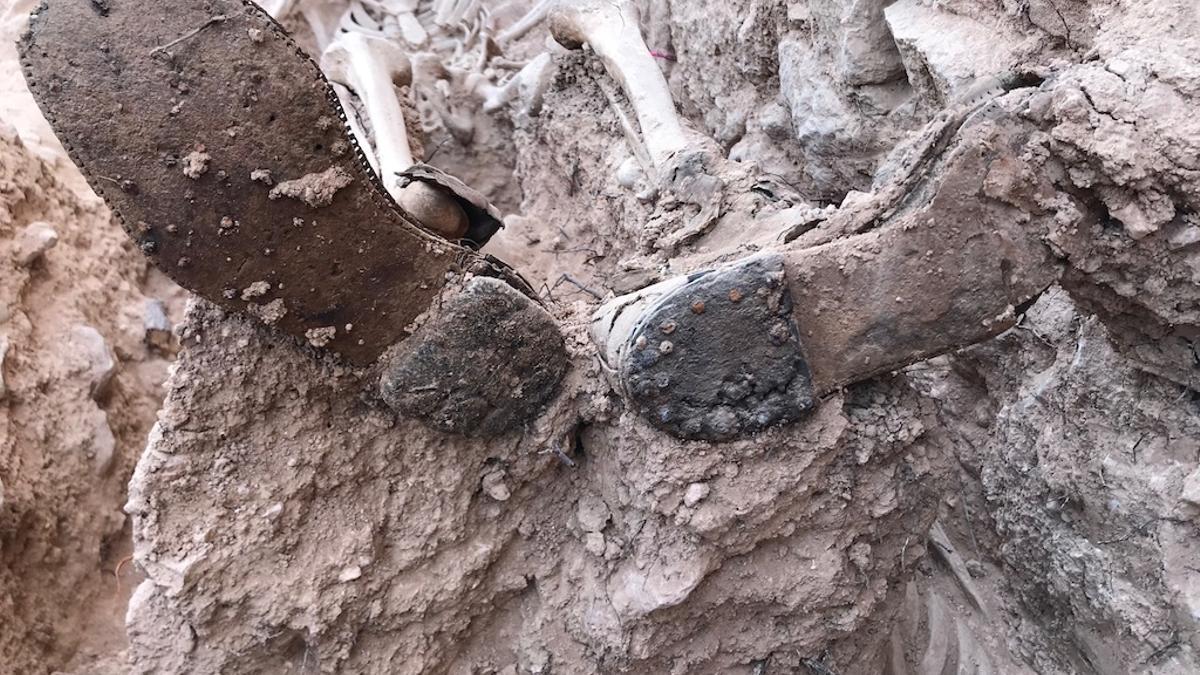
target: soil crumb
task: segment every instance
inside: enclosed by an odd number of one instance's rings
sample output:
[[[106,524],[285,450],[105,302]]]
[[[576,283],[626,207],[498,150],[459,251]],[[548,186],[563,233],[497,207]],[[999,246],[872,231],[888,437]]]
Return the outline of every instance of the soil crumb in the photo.
[[[313,208],[320,208],[331,204],[337,192],[352,183],[352,177],[339,167],[335,166],[320,173],[312,173],[297,179],[281,182],[270,191],[270,198],[275,199],[286,197],[296,199]]]

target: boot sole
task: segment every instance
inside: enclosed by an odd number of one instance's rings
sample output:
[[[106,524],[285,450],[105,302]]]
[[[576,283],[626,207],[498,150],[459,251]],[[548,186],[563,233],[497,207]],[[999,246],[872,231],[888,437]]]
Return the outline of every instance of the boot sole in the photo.
[[[370,365],[392,345],[406,338],[415,319],[427,310],[452,273],[477,264],[473,252],[421,230],[391,201],[346,128],[345,114],[319,68],[271,18],[250,2],[235,0],[140,3],[129,0],[59,0],[39,7],[19,45],[23,69],[32,92],[71,156],[143,252],[176,283],[225,308],[253,315],[318,348],[333,350],[355,365]]]

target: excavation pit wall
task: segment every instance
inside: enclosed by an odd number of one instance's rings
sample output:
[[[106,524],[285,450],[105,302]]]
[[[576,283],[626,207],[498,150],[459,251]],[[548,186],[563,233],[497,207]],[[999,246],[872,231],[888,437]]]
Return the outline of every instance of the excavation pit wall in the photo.
[[[629,153],[602,89],[603,75],[584,55],[563,55],[540,117],[517,121],[515,134],[524,216],[502,235],[569,329],[574,368],[548,421],[494,442],[472,443],[430,432],[379,407],[355,375],[201,304],[192,309],[172,390],[132,488],[137,559],[149,576],[130,605],[131,660],[141,670],[262,671],[279,668],[358,672],[639,672],[784,671],[879,672],[882,667],[951,671],[981,662],[1007,673],[1030,667],[1071,672],[1090,664],[1113,673],[1149,667],[1187,672],[1194,663],[1188,600],[1194,583],[1177,562],[1188,549],[1176,543],[1195,527],[1179,497],[1195,467],[1185,439],[1195,436],[1191,326],[1196,326],[1195,202],[1188,159],[1196,94],[1181,75],[1194,65],[1173,33],[1151,48],[1143,41],[1156,9],[1139,8],[1111,21],[1097,63],[1065,68],[1071,49],[1047,30],[1008,52],[1033,72],[1030,83],[957,131],[934,114],[966,79],[944,73],[900,113],[871,117],[881,127],[879,147],[856,146],[855,162],[882,170],[869,193],[855,194],[793,245],[816,246],[930,206],[929,186],[948,179],[976,190],[973,209],[936,215],[1005,217],[1044,237],[1065,269],[1061,285],[1037,300],[1025,323],[984,345],[848,388],[796,427],[727,446],[680,443],[652,431],[608,389],[581,330],[595,298],[709,261],[739,256],[769,244],[779,223],[735,208],[743,194],[728,190],[714,229],[674,257],[655,244],[693,215],[688,206],[659,206],[618,183]],[[1138,438],[1101,426],[1075,443],[1053,438],[1054,420],[1081,418],[1105,390],[1117,401],[1136,393]],[[704,83],[774,67],[768,50],[762,61],[715,60],[702,79],[696,61],[679,61],[670,79],[681,96],[704,101]],[[1141,435],[1165,437],[1115,487],[1103,458],[1085,447],[1132,447]],[[761,144],[789,125],[775,118],[778,83],[768,74],[746,124]],[[903,62],[934,70],[948,63],[915,36],[903,45]],[[982,152],[993,165],[983,174],[948,175],[955,162]],[[934,119],[888,159],[878,148],[928,117]],[[855,101],[874,83],[843,83],[822,70],[830,88]],[[921,170],[894,210],[883,195],[916,166]],[[721,119],[700,117],[683,102],[689,120],[717,138]],[[958,16],[1022,24],[1022,18],[965,9]],[[595,135],[578,134],[580,114],[600,121]],[[861,122],[851,110],[834,118],[851,131]],[[681,31],[675,39],[703,41],[706,33]],[[1082,569],[1088,591],[1070,590]]]
[[[799,427],[719,446],[670,440],[624,412],[593,373],[576,373],[575,394],[590,421],[580,429],[563,428],[561,454],[520,432],[486,443],[442,435],[396,416],[364,395],[363,382],[343,368],[286,345],[243,320],[196,303],[183,329],[184,350],[126,506],[134,516],[137,559],[148,576],[130,605],[131,660],[139,672],[260,672],[286,664],[346,672],[544,672],[749,670],[775,652],[780,665],[798,666],[796,654],[870,663],[878,656],[861,641],[863,635],[881,636],[922,547],[919,543],[935,512],[949,458],[929,424],[930,409],[897,380],[873,382],[833,398]]]
[[[481,445],[426,431],[412,421],[397,421],[351,373],[201,304],[187,320],[187,349],[131,491],[134,565],[149,575],[129,606],[130,656],[135,672],[875,672],[885,644],[892,666],[947,673],[986,662],[997,672],[1195,672],[1197,478],[1196,24],[1184,2],[1118,6],[1033,0],[1022,7],[861,3],[849,17],[824,3],[647,3],[647,44],[676,60],[665,63],[681,111],[732,158],[756,160],[816,203],[867,190],[894,144],[935,116],[976,73],[963,74],[961,63],[1008,58],[995,64],[1033,73],[1045,89],[1038,105],[1021,110],[1021,120],[1044,134],[1038,171],[1068,200],[1030,207],[1003,184],[991,196],[1021,208],[1066,214],[1053,245],[1067,263],[1064,279],[1035,303],[1019,327],[969,349],[854,387],[788,432],[772,432],[753,444],[682,444],[650,431],[601,382],[586,341],[571,334],[576,367],[547,426]],[[441,157],[491,168],[516,164],[518,189],[506,183],[504,204],[525,200],[502,254],[551,289],[561,320],[578,327],[597,294],[629,289],[694,263],[745,254],[776,235],[763,223],[728,214],[684,255],[655,257],[656,238],[689,214],[656,212],[652,201],[617,181],[630,155],[587,55],[557,55],[558,77],[538,118],[515,119],[513,140],[484,131],[473,148],[448,144]],[[93,598],[107,598],[119,556],[94,543],[119,540],[121,486],[145,435],[159,394],[148,384],[136,414],[114,429],[118,456],[111,474],[97,481],[81,466],[13,476],[12,447],[54,454],[55,444],[5,445],[1,588],[15,598],[0,645],[32,668],[68,662]],[[125,248],[79,278],[101,279],[138,302],[138,257]],[[902,20],[923,12],[970,34],[995,27],[988,54],[948,54],[931,48],[956,44],[949,32]],[[862,195],[799,243],[814,245],[846,234]],[[95,407],[78,381],[42,380],[71,412]],[[29,360],[20,336],[9,341],[10,416]],[[58,551],[29,522],[66,524],[74,544]],[[18,194],[54,193],[44,180],[18,182]],[[85,283],[80,306],[106,305]],[[69,234],[47,256],[62,262]],[[839,64],[869,64],[869,79]],[[864,49],[842,32],[873,36]],[[593,133],[579,134],[580,119],[598,121]],[[97,319],[98,332],[111,338],[118,330]],[[57,498],[49,487],[69,489],[76,500]]]

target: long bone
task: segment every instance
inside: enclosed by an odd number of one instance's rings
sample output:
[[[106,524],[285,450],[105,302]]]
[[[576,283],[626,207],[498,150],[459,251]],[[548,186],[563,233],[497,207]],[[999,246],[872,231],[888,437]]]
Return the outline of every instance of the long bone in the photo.
[[[562,0],[549,16],[550,32],[561,45],[577,49],[587,43],[600,58],[607,71],[621,87],[634,110],[641,133],[641,147],[614,95],[600,84],[627,135],[634,154],[648,174],[656,174],[655,180],[673,200],[692,205],[698,209],[682,226],[660,235],[652,246],[668,253],[708,232],[720,218],[725,188],[724,180],[711,173],[714,159],[702,146],[690,142],[676,110],[665,78],[641,35],[637,9],[631,0]]]
[[[499,44],[504,45],[512,41],[519,39],[542,22],[558,0],[538,0],[537,4],[523,16],[503,30],[496,39]]]
[[[438,25],[447,27],[456,26],[463,22],[468,15],[477,12],[479,8],[478,0],[434,0],[435,21]]]
[[[564,0],[549,13],[550,29],[556,41],[568,48],[577,49],[586,43],[599,56],[608,72],[620,85],[634,109],[645,144],[656,167],[664,168],[672,156],[688,148],[688,140],[675,108],[666,80],[641,36],[638,13],[634,4],[628,0]]]
[[[424,225],[449,239],[458,239],[465,235],[469,226],[467,214],[450,196],[423,181],[414,181],[402,186],[397,178],[413,167],[415,162],[410,145],[402,108],[394,86],[412,84],[412,66],[407,56],[391,41],[357,32],[348,32],[339,35],[322,56],[322,68],[332,80],[353,90],[363,103],[374,134],[374,152],[385,188],[402,207]]]

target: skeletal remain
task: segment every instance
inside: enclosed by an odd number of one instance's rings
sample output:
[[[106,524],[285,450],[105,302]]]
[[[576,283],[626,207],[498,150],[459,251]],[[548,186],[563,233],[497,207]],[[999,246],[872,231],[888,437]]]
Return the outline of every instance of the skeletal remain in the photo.
[[[338,25],[338,32],[360,32],[368,35],[385,37],[382,25],[370,14],[362,3],[356,0],[351,2],[348,8],[342,15]]]
[[[551,9],[558,0],[538,0],[534,7],[522,17],[508,27],[497,36],[496,40],[501,46],[513,41],[519,39],[545,20]]]
[[[385,35],[392,36],[398,36],[412,46],[417,47],[423,46],[427,42],[429,37],[428,32],[415,15],[419,4],[417,0],[365,0],[366,4],[374,9],[384,17],[380,26]]]
[[[586,43],[601,59],[607,71],[620,85],[634,109],[645,144],[656,167],[665,167],[672,156],[688,148],[688,140],[677,113],[666,81],[640,33],[638,11],[630,0],[563,0],[549,13],[550,29],[556,41],[568,48],[579,49]]]
[[[322,55],[321,68],[331,80],[352,90],[363,103],[372,126],[375,140],[375,154],[379,162],[380,173],[388,184],[388,178],[405,170],[414,163],[409,143],[401,105],[395,91],[395,84],[405,85],[411,83],[412,74],[410,61],[399,48],[388,40],[358,33],[344,33],[338,37]]]
[[[313,35],[318,51],[323,51],[336,35],[341,20],[344,14],[339,5],[321,0],[274,0],[262,6],[275,20],[282,20],[291,13],[298,12],[303,18]]]
[[[318,51],[322,53],[341,32],[357,32],[389,38],[400,37],[413,46],[423,45],[429,36],[414,15],[416,0],[351,0],[347,5],[327,0],[271,0],[261,4],[262,8],[276,20],[282,20],[293,12],[298,12],[304,19],[313,35]],[[378,15],[379,20],[368,10],[368,6]]]
[[[396,84],[407,85],[412,83],[412,66],[407,56],[392,41],[358,32],[348,32],[340,34],[322,56],[322,68],[330,79],[351,89],[363,103],[374,134],[374,152],[385,187],[397,203],[425,226],[449,239],[458,239],[466,234],[468,227],[467,215],[452,196],[439,189],[415,181],[402,186],[397,178],[415,164],[409,140],[402,107],[395,90]]]
[[[479,0],[435,0],[434,5],[435,14],[434,19],[439,26],[456,26],[463,23],[468,15],[477,13],[479,9]]]
[[[543,53],[529,62],[503,84],[497,86],[483,73],[469,73],[465,79],[465,87],[483,102],[484,112],[494,112],[516,99],[523,100],[520,112],[526,114],[536,114],[541,107],[542,98],[550,83],[553,65],[550,53]]]
[[[620,85],[633,108],[641,132],[640,141],[615,96],[602,82],[598,82],[616,115],[635,155],[648,175],[653,175],[661,190],[673,200],[693,205],[699,209],[680,226],[669,230],[649,243],[655,248],[669,253],[709,232],[721,217],[726,185],[715,169],[722,160],[699,144],[691,143],[677,113],[666,80],[640,34],[637,9],[631,0],[561,0],[549,15],[550,31],[560,44],[569,48],[579,48],[586,43],[599,56],[609,74]]]

